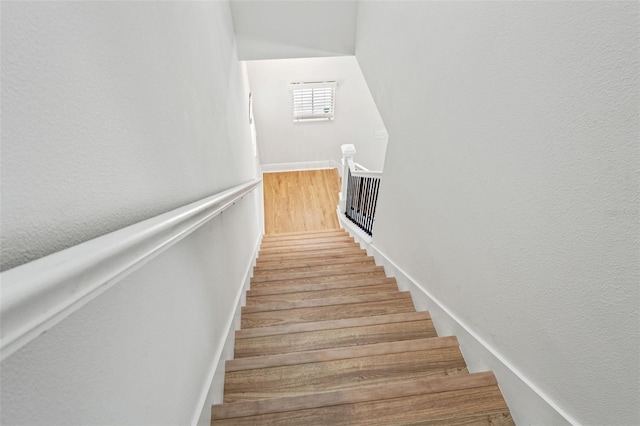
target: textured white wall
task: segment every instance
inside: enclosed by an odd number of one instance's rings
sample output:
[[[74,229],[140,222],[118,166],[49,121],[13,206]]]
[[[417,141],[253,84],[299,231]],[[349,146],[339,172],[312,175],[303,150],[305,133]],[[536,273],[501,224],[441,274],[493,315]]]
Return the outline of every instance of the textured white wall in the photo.
[[[247,91],[236,54],[229,4],[224,2],[2,2],[2,268],[7,269],[253,179],[258,173],[248,125]],[[200,415],[199,398],[208,392],[207,376],[216,352],[220,348],[261,229],[256,210],[261,201],[255,192],[118,284],[7,359],[0,365],[0,423],[8,425],[187,424]]]
[[[228,3],[218,2],[190,4],[168,3],[54,2],[5,2],[2,6],[2,140],[1,152],[2,234],[2,270],[7,269],[199,199],[254,178],[255,170],[239,64],[235,58],[234,38]]]
[[[374,137],[377,130],[386,130],[355,58],[351,56],[340,57],[253,61],[247,62],[251,87],[255,96],[254,110],[261,161],[263,165],[334,160],[340,162],[342,158],[340,144],[355,143],[358,152],[354,159],[371,170],[383,170],[387,138],[378,139]],[[292,106],[289,83],[301,81],[337,80],[335,120],[311,122],[294,123],[292,117]]]
[[[214,356],[224,343],[227,323],[234,312],[234,303],[258,237],[253,198],[256,194],[251,194],[197,231],[117,284],[111,289],[5,360],[1,367],[0,401],[2,405],[0,423],[4,425],[186,425],[200,416],[199,400],[208,388],[207,377]],[[210,410],[210,400],[204,411]]]
[[[245,0],[232,0],[231,4],[234,26],[238,47],[238,56],[242,60],[275,59],[353,55],[355,43],[355,22],[358,2],[349,0],[274,1],[268,0],[251,1]]]
[[[390,135],[373,243],[426,288],[571,417],[586,424],[639,425],[640,292],[640,247],[638,174],[639,118],[639,2],[360,2],[355,53]]]

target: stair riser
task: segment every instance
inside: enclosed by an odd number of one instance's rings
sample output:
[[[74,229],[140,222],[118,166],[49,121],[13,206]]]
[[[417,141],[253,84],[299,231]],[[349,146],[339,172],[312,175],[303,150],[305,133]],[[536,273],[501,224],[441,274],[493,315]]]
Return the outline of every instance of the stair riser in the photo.
[[[227,372],[225,376],[225,402],[298,395],[312,392],[334,390],[385,383],[413,378],[438,377],[467,374],[466,366],[458,347],[425,351],[405,352],[390,354],[277,367]]]
[[[431,320],[394,323],[336,329],[332,330],[325,330],[241,339],[235,339],[235,358],[269,355],[295,352],[365,345],[370,344],[436,337],[437,335]]]

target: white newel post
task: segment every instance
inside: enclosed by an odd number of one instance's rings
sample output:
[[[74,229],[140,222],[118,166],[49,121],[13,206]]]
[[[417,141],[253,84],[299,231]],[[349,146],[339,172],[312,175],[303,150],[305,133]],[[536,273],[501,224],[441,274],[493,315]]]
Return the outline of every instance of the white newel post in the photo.
[[[341,214],[344,214],[346,210],[346,201],[347,193],[348,177],[349,163],[353,163],[353,156],[356,152],[355,146],[352,144],[342,144],[341,148],[343,156],[342,161],[342,181],[341,190],[339,198],[339,210]]]

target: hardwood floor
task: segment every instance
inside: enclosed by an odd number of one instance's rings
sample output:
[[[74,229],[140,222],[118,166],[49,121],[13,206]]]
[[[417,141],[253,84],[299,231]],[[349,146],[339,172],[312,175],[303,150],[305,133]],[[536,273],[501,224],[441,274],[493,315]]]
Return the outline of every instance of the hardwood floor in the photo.
[[[265,218],[265,235],[307,231],[314,231],[338,229],[339,225],[336,215],[336,207],[338,203],[338,195],[340,191],[340,179],[336,169],[270,173],[264,173],[263,178]]]
[[[235,335],[235,359],[226,362],[224,403],[212,406],[212,425],[396,425],[400,424],[451,425],[514,425],[493,373],[469,373],[455,336],[438,337],[429,312],[416,312],[409,292],[399,292],[395,279],[386,277],[383,269],[342,230],[265,235],[241,317],[242,328]]]

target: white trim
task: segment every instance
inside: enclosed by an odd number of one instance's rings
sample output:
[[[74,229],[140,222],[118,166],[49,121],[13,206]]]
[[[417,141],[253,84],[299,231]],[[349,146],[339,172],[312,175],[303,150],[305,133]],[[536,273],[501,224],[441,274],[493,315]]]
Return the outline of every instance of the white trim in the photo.
[[[354,177],[375,178],[382,178],[384,172],[380,171],[371,171],[361,166],[353,161],[353,157],[348,156],[344,157],[346,165],[349,167],[351,175]],[[361,167],[360,171],[357,169]]]
[[[429,310],[439,335],[456,335],[470,372],[493,370],[516,424],[562,424],[581,425],[576,419],[564,410],[502,355],[443,303],[414,279],[384,253],[374,246],[371,238],[363,238],[362,233],[350,226],[344,227],[378,264],[383,266],[387,275],[395,278],[401,290],[410,291],[417,310]],[[339,214],[340,222],[348,225],[348,221]]]
[[[342,166],[340,162],[334,159],[330,159],[332,160],[329,160],[331,169],[332,168],[336,168],[338,171],[340,178],[342,175]]]
[[[214,403],[221,403],[223,394],[225,363],[228,359],[233,359],[233,353],[235,330],[239,328],[241,308],[245,303],[245,294],[249,287],[260,245],[262,233],[257,238],[253,251],[251,259],[245,272],[243,281],[235,298],[235,308],[233,314],[229,317],[225,326],[225,333],[221,337],[217,345],[217,348],[211,363],[196,406],[195,411],[190,424],[193,426],[202,425],[210,425],[211,421],[211,405]],[[213,382],[216,377],[221,377],[219,384]]]
[[[341,228],[347,230],[352,237],[360,244],[362,248],[366,248],[366,245],[370,245],[372,241],[372,237],[367,234],[361,229],[358,227],[345,216],[344,212],[341,212],[338,206],[336,211]]]
[[[302,162],[288,163],[279,163],[265,164],[261,165],[262,171],[264,173],[278,172],[295,171],[313,170],[326,169],[336,168],[334,160],[325,160],[321,161]]]
[[[367,168],[366,168],[360,164],[355,162],[354,161],[354,165],[356,169],[356,171],[362,171],[366,172],[371,171]]]
[[[209,197],[53,254],[7,271],[0,274],[0,289],[2,296],[0,303],[0,348],[1,358],[5,359],[17,350],[108,289],[114,284],[200,227],[260,185],[262,179],[256,179]]]

